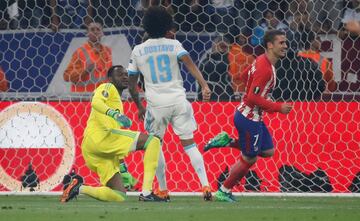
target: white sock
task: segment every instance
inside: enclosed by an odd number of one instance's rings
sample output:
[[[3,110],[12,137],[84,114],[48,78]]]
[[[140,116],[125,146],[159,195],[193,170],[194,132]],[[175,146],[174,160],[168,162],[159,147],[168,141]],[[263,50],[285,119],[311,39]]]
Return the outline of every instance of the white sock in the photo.
[[[141,193],[144,195],[142,196],[147,196],[151,194],[151,191],[144,191],[144,189]]]
[[[157,170],[156,171],[156,175],[159,186],[159,190],[162,191],[167,190],[166,177],[166,165],[164,155],[162,149],[160,149],[160,153]]]
[[[184,149],[186,153],[189,157],[191,161],[191,163],[194,169],[197,174],[202,186],[202,187],[207,186],[209,186],[209,184],[205,168],[203,158],[197,147],[195,143],[184,147]]]

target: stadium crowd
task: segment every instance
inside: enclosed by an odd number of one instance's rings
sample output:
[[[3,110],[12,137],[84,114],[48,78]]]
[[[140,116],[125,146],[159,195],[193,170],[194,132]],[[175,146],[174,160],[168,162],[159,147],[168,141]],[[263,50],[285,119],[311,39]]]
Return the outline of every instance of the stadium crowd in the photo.
[[[141,26],[142,17],[147,8],[154,5],[162,5],[173,16],[177,31],[184,33],[215,33],[215,36],[221,36],[221,42],[214,41],[214,44],[219,44],[223,49],[219,54],[216,45],[199,61],[200,69],[211,82],[220,82],[216,89],[227,93],[215,93],[211,100],[227,100],[232,98],[243,91],[243,85],[237,81],[242,70],[257,56],[265,52],[262,44],[264,33],[268,30],[275,29],[284,31],[288,40],[289,50],[294,59],[298,57],[310,60],[315,66],[323,75],[321,79],[327,84],[322,88],[320,80],[311,90],[314,94],[319,94],[315,90],[330,92],[336,91],[338,86],[334,80],[333,66],[332,61],[322,57],[321,48],[320,35],[335,34],[341,39],[350,38],[356,39],[360,34],[360,0],[294,0],[290,1],[284,0],[259,1],[247,0],[243,1],[237,0],[114,0],[107,1],[93,0],[83,0],[79,1],[71,0],[12,0],[8,1],[0,1],[0,30],[13,29],[37,29],[50,28],[56,32],[62,29],[82,29],[94,21],[102,24],[104,28],[121,27],[136,27]],[[284,61],[279,66],[296,73],[297,69],[286,65],[292,63]],[[294,81],[303,81],[303,76]],[[289,98],[298,96],[285,95]],[[313,73],[307,76],[318,76]],[[315,98],[320,96],[309,96]],[[232,88],[227,87],[232,84]]]

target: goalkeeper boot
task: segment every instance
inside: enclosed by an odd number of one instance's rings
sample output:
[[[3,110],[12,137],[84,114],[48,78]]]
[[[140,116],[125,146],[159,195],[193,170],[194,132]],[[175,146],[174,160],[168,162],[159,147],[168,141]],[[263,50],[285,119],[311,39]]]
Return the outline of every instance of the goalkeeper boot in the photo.
[[[141,193],[139,197],[139,201],[148,202],[168,202],[167,200],[159,197],[152,192],[151,194],[145,196]]]
[[[128,172],[123,172],[125,173],[121,173],[122,181],[124,186],[128,191],[132,190],[135,185],[136,185],[138,181]]]
[[[79,194],[79,190],[80,186],[84,183],[82,181],[76,178],[74,178],[71,182],[63,192],[63,193],[60,200],[63,203],[67,202],[72,199],[77,197]]]
[[[204,201],[212,201],[212,195],[211,190],[209,186],[204,186],[202,190],[203,194]]]
[[[227,146],[232,142],[235,140],[229,136],[227,132],[221,132],[213,138],[205,145],[204,150],[204,151],[208,151],[210,149],[219,147],[223,147]]]
[[[160,190],[158,189],[153,193],[159,197],[164,199],[168,202],[170,202],[170,200],[169,191],[167,190]]]
[[[215,201],[226,202],[237,202],[236,198],[235,198],[231,192],[227,193],[222,191],[219,189],[215,194],[214,196],[215,200]]]

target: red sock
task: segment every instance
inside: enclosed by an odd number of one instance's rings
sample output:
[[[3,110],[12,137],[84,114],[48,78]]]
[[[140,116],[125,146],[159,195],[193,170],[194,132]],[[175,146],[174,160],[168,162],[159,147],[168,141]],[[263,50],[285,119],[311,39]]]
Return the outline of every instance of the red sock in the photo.
[[[249,170],[252,165],[247,162],[241,157],[240,160],[233,165],[230,171],[229,177],[227,178],[223,184],[225,188],[230,189],[232,189],[241,179],[243,177],[247,174]]]

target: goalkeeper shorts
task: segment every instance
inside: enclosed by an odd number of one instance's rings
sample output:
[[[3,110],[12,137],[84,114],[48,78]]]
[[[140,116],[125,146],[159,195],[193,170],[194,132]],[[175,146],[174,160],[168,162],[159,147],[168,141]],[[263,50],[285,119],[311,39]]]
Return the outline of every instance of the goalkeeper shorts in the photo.
[[[85,135],[82,145],[82,154],[87,166],[94,172],[98,175],[100,179],[100,183],[105,186],[110,179],[117,173],[119,172],[119,159],[122,159],[127,156],[129,152],[135,151],[137,142],[140,132],[128,130],[118,129],[112,129],[110,133],[101,141],[97,143],[95,143],[90,135]]]

